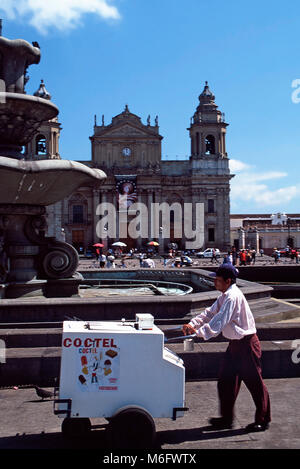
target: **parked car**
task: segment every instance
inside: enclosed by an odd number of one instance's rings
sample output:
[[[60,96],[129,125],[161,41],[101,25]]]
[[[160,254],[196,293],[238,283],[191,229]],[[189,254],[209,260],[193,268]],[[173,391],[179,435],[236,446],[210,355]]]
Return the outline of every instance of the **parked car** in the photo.
[[[213,250],[215,250],[216,256],[218,258],[219,258],[221,254],[220,255],[220,250],[217,248],[208,248],[203,251],[196,253],[196,256],[200,258],[212,258],[213,254]]]
[[[289,250],[284,249],[280,249],[278,250],[279,252],[281,257],[289,257],[290,253]]]

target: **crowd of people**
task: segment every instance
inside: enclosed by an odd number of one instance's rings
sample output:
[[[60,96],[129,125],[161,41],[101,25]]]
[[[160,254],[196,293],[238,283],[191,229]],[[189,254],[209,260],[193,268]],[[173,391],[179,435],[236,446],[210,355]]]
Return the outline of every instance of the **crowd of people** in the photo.
[[[223,263],[230,263],[233,265],[247,266],[254,265],[256,260],[257,252],[255,249],[242,249],[238,251],[234,248],[224,256]],[[300,254],[297,249],[288,246],[284,250],[284,256],[290,258],[292,262],[294,261],[299,264]],[[276,265],[279,261],[281,256],[282,251],[281,251],[274,247],[273,251],[272,256]],[[259,253],[262,258],[264,255],[264,250],[260,249]],[[217,263],[219,261],[216,259]],[[212,260],[213,263],[213,257]]]
[[[292,262],[294,261],[297,263],[299,263],[300,258],[300,254],[296,248],[293,248],[289,246],[286,247],[286,248],[280,251],[279,249],[275,248],[274,248],[272,256],[274,257],[275,264],[276,262],[277,264],[282,256],[288,258],[290,258]]]
[[[130,249],[128,253],[124,253],[121,248],[115,249],[109,249],[105,254],[102,249],[97,248],[94,254],[96,258],[93,262],[94,268],[98,264],[101,269],[106,268],[117,268],[115,267],[127,268],[126,261],[130,259],[138,259],[140,268],[155,268],[156,266],[155,260],[163,264],[164,267],[176,267],[191,266],[193,263],[190,252],[183,252],[171,249],[167,254],[160,256],[154,249],[150,249],[139,252],[137,249]]]
[[[188,267],[197,264],[192,258],[194,253],[189,251],[187,252],[170,249],[169,252],[161,256],[157,253],[155,249],[150,249],[142,251],[136,249],[130,249],[128,253],[124,253],[121,248],[116,249],[108,249],[105,255],[102,249],[96,249],[95,254],[97,260],[93,262],[95,267],[98,262],[101,269],[106,268],[117,268],[115,267],[127,268],[126,260],[131,259],[138,259],[140,268],[155,268],[157,262],[162,263],[164,267],[173,267],[177,268],[186,266]],[[242,249],[238,250],[234,247],[225,254],[222,259],[214,249],[210,261],[211,263],[224,264],[229,263],[233,265],[248,266],[255,264],[257,256],[264,257],[264,250],[260,249],[258,253],[255,249]],[[281,250],[274,248],[272,254],[275,264],[279,263],[281,257],[285,257],[290,258],[292,262],[299,263],[300,256],[300,252],[296,249],[287,246],[285,249]]]

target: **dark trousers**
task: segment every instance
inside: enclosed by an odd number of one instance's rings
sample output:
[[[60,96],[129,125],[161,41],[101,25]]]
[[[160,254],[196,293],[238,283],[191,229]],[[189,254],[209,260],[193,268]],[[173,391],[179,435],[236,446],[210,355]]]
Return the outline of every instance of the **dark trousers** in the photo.
[[[262,379],[261,364],[261,349],[259,340],[256,334],[251,334],[239,340],[231,340],[223,358],[221,365],[218,383],[218,390],[220,402],[220,408],[221,416],[231,422],[234,417],[234,405],[240,389],[241,382],[243,381],[250,392],[256,406],[255,423],[260,424],[270,423],[271,419],[270,402],[268,391]]]

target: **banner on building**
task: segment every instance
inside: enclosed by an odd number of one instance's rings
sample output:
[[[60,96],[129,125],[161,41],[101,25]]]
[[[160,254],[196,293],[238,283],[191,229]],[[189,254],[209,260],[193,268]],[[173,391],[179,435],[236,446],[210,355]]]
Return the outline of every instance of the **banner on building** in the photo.
[[[118,198],[118,210],[127,210],[133,203],[137,202],[136,175],[116,175],[116,187]]]

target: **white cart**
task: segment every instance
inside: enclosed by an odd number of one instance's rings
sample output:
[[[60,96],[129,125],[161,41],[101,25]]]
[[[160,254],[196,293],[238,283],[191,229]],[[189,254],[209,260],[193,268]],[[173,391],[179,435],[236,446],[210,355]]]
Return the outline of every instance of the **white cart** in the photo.
[[[136,447],[148,447],[152,444],[155,434],[154,418],[168,418],[175,419],[184,415],[184,411],[188,410],[185,406],[185,370],[182,359],[164,346],[164,334],[154,323],[154,317],[149,314],[137,314],[136,321],[103,322],[89,321],[64,321],[63,328],[62,351],[59,390],[59,396],[54,401],[54,413],[64,418],[61,429],[65,435],[83,434],[91,429],[90,418],[104,417],[109,421],[108,430],[112,444],[122,448],[132,444]]]

